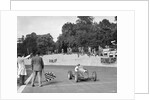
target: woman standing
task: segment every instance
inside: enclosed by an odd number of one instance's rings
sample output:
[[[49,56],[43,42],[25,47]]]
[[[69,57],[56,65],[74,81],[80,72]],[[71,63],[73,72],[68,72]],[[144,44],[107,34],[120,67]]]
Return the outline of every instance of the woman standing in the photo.
[[[25,74],[26,76],[27,74],[25,66],[24,60],[29,58],[31,55],[29,55],[25,57],[20,54],[19,53],[17,60],[18,69],[18,73],[17,73],[20,78],[20,85],[24,85],[25,78]]]

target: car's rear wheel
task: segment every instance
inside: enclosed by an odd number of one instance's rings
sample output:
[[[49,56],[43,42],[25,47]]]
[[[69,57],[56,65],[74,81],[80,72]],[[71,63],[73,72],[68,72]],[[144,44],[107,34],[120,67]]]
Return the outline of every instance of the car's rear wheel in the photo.
[[[72,78],[72,71],[68,71],[68,79],[71,80]]]

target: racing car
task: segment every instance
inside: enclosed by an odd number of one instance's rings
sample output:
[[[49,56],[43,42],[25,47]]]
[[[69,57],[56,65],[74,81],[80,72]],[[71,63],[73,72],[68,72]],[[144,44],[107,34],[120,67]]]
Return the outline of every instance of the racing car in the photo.
[[[78,70],[80,69],[76,70],[78,68],[75,68],[75,71],[68,71],[68,79],[70,80],[74,79],[76,81],[74,82],[84,81],[91,80],[96,81],[97,79],[97,75],[96,71],[93,71],[91,76],[89,76],[89,73],[87,69],[83,69],[83,71]],[[76,65],[79,66],[81,65]]]

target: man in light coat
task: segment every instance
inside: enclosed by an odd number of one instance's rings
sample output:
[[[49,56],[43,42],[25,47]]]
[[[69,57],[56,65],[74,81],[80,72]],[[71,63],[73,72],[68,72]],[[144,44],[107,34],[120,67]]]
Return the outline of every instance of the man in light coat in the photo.
[[[34,82],[36,78],[37,74],[38,74],[39,87],[43,86],[42,85],[41,81],[42,75],[42,71],[44,68],[44,66],[43,59],[39,56],[40,54],[38,51],[33,58],[32,56],[31,65],[33,72],[32,83],[31,84],[33,88],[34,86]]]

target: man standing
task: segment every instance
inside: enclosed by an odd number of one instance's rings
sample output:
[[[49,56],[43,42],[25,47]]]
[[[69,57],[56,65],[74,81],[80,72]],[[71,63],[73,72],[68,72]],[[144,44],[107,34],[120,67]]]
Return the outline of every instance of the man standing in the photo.
[[[32,57],[31,64],[33,72],[32,83],[31,84],[33,88],[34,86],[34,82],[36,78],[37,74],[38,74],[39,87],[40,87],[42,86],[41,82],[42,84],[41,80],[42,76],[42,71],[44,68],[44,66],[43,59],[39,56],[40,54],[38,51],[33,58]]]
[[[103,51],[103,49],[100,45],[99,48],[99,55],[100,57]]]

